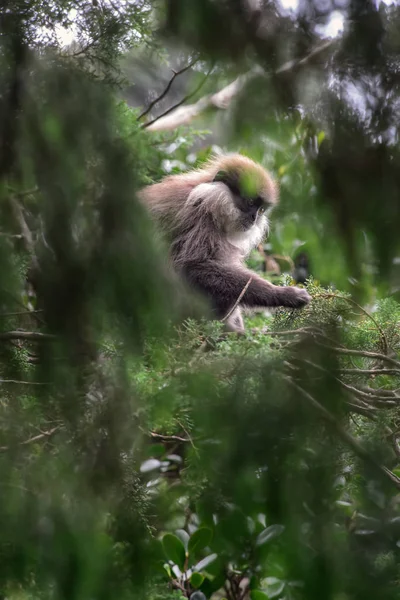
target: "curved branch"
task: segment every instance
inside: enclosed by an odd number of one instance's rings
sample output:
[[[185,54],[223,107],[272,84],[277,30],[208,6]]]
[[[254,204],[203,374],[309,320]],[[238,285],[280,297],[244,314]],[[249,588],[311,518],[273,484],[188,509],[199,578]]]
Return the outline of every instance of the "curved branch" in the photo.
[[[388,353],[388,342],[385,334],[381,326],[371,314],[360,305],[351,298],[339,295],[340,294],[322,293],[314,296],[314,298],[319,298],[317,297],[323,298],[338,299],[343,300],[351,304],[360,310],[364,314],[372,321],[379,332],[381,339],[383,343],[385,355]]]
[[[167,85],[161,94],[153,100],[145,110],[137,117],[137,121],[138,121],[148,114],[156,104],[162,100],[168,93],[176,77],[177,77],[188,70],[192,67],[200,60],[196,58],[186,66],[178,71],[173,71],[173,75],[169,81]]]
[[[215,65],[212,65],[198,86],[191,93],[187,95],[180,101],[162,113],[162,114],[148,122],[142,125],[143,128],[151,128],[151,130],[159,130],[161,129],[153,126],[155,123],[167,117],[167,115],[180,107],[186,102],[198,93],[198,92],[203,86],[207,80],[211,72]]]
[[[261,67],[257,66],[239,77],[232,82],[214,94],[203,97],[196,103],[182,107],[180,106],[188,100],[190,96],[167,111],[156,119],[145,125],[150,131],[161,131],[170,130],[189,123],[208,108],[227,109],[233,100],[243,88],[246,83],[257,75],[261,74],[267,77],[268,75]],[[290,73],[302,68],[313,62],[323,53],[335,44],[337,40],[328,40],[320,44],[307,55],[301,59],[289,61],[275,71],[274,76],[285,76]]]
[[[395,484],[397,488],[400,488],[400,478],[398,477],[386,467],[377,462],[373,456],[353,437],[340,425],[333,414],[329,411],[304,389],[300,386],[289,376],[284,376],[285,380],[305,399],[312,405],[329,424],[333,426],[336,431],[347,445],[351,447],[355,454],[375,468],[380,473],[387,477]]]

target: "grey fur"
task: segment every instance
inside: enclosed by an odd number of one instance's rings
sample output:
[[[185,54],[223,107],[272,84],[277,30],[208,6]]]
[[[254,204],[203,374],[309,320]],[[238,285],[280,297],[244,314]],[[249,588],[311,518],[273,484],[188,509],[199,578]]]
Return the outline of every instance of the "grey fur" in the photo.
[[[251,276],[251,281],[240,303],[226,321],[228,329],[240,332],[244,330],[241,307],[253,309],[282,306],[299,309],[311,300],[306,290],[294,287],[282,287],[273,285],[245,267],[244,260],[248,254],[264,237],[268,229],[268,218],[258,213],[253,224],[245,223],[242,211],[238,209],[228,186],[221,182],[212,182],[222,159],[225,168],[241,172],[245,169],[254,169],[258,177],[263,176],[263,197],[272,204],[277,201],[276,187],[272,179],[259,165],[240,155],[215,159],[207,169],[167,178],[162,182],[144,189],[141,196],[163,228],[171,243],[171,259],[176,270],[198,291],[209,298],[217,318],[224,318],[233,307]]]

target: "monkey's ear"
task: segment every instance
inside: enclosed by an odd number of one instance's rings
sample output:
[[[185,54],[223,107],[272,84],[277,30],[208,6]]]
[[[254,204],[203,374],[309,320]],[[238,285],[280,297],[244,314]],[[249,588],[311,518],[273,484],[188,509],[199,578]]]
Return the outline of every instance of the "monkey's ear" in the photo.
[[[213,182],[221,182],[226,183],[226,182],[228,178],[226,171],[220,170],[215,176],[213,180]]]

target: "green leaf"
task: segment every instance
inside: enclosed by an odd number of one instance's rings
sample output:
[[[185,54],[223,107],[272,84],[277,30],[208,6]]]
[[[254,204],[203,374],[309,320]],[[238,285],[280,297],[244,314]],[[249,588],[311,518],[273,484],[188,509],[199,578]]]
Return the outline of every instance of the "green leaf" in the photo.
[[[165,453],[165,448],[163,444],[151,444],[153,445],[149,446],[146,452],[148,456],[152,458],[157,457],[163,456]]]
[[[163,536],[162,543],[163,547],[166,557],[179,567],[182,571],[184,568],[186,556],[184,545],[181,540],[176,536],[169,533]]]
[[[211,542],[212,536],[212,531],[208,528],[203,527],[196,530],[192,535],[189,540],[188,545],[188,550],[189,554],[193,554],[199,550],[207,546]]]
[[[179,529],[175,531],[176,536],[180,539],[184,546],[186,552],[188,548],[189,536],[189,535],[186,531],[182,529]]]
[[[324,131],[320,131],[317,136],[318,146],[320,145],[325,138],[326,136]]]
[[[266,543],[279,536],[284,530],[284,526],[279,524],[275,524],[268,527],[261,532],[258,536],[256,540],[256,546],[260,546]]]
[[[172,578],[172,574],[171,570],[170,565],[166,563],[166,564],[163,565],[163,568],[169,577]]]
[[[199,588],[202,584],[204,580],[204,576],[201,574],[197,572],[194,572],[191,577],[190,580],[191,585],[195,588]]]
[[[250,592],[250,596],[251,600],[269,600],[269,598],[267,594],[262,591],[258,590],[253,590]]]

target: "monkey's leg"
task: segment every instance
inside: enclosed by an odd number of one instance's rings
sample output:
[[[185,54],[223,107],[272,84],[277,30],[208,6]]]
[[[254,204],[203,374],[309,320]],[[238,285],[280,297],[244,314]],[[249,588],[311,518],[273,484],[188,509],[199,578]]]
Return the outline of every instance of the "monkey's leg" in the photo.
[[[250,278],[252,279],[239,303],[250,308],[261,307],[277,307],[300,308],[309,303],[311,298],[306,290],[295,287],[288,287],[276,286],[266,281],[251,271],[244,268],[227,266],[214,261],[186,265],[185,274],[191,284],[209,297],[217,312],[219,318],[223,318],[233,306],[245,288]]]

